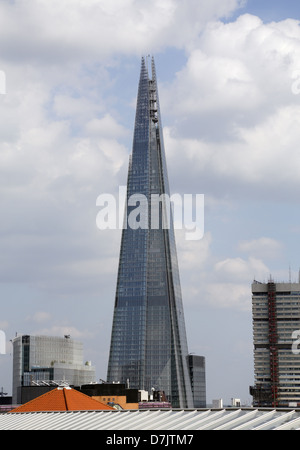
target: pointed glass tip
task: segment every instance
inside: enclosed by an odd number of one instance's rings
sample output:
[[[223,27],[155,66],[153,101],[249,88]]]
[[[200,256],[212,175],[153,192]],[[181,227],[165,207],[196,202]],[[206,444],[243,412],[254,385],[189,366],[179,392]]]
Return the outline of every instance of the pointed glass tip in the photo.
[[[150,54],[145,55],[147,56],[142,56],[141,61],[141,73],[147,73],[148,78],[154,80],[156,77],[156,73],[154,56]]]

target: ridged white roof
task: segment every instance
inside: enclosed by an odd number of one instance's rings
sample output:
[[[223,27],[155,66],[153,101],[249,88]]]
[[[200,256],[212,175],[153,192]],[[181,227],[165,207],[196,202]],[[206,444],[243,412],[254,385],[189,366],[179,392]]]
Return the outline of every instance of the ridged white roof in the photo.
[[[166,430],[175,430],[179,431],[194,430],[300,430],[300,410],[260,409],[235,409],[212,410],[171,410],[101,411],[34,413],[16,413],[0,414],[0,430],[119,430]]]

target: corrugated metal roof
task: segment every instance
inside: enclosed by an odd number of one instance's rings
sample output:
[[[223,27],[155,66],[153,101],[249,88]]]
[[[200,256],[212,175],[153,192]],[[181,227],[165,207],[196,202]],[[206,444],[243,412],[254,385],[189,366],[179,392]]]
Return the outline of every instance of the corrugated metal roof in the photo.
[[[288,430],[300,430],[300,410],[240,409],[230,409],[217,410],[174,410],[98,411],[68,412],[48,412],[0,414],[0,430],[119,430],[166,430],[175,430],[179,431],[190,430]]]

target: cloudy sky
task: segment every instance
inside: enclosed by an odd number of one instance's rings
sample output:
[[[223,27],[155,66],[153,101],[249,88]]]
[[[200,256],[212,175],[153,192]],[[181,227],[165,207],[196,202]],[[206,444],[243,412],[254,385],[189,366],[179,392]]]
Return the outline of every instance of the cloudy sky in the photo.
[[[298,280],[300,227],[299,218],[300,162],[300,33],[298,4],[293,0],[151,0],[0,0],[0,114],[0,292],[1,298],[0,327],[6,334],[8,354],[0,356],[0,387],[11,393],[12,358],[10,341],[16,333],[58,335],[68,334],[84,343],[84,357],[96,366],[97,377],[105,380],[110,339],[120,240],[120,230],[99,231],[96,225],[96,198],[103,193],[116,193],[126,182],[129,155],[131,150],[136,98],[141,56],[149,53],[155,55],[171,192],[205,194],[205,235],[201,241],[185,241],[183,232],[176,232],[189,351],[207,357],[207,401],[222,397],[227,404],[233,396],[250,403],[249,387],[254,379],[252,336],[251,285],[253,279],[267,281],[271,275],[276,280]],[[3,74],[6,81],[3,94]]]

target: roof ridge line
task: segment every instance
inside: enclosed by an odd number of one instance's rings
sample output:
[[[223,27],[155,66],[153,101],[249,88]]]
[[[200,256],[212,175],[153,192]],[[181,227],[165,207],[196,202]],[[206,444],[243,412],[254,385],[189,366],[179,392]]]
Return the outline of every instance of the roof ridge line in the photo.
[[[65,388],[61,389],[63,390],[64,401],[65,401],[66,410],[69,411],[68,402],[67,401],[67,397],[65,393]]]

